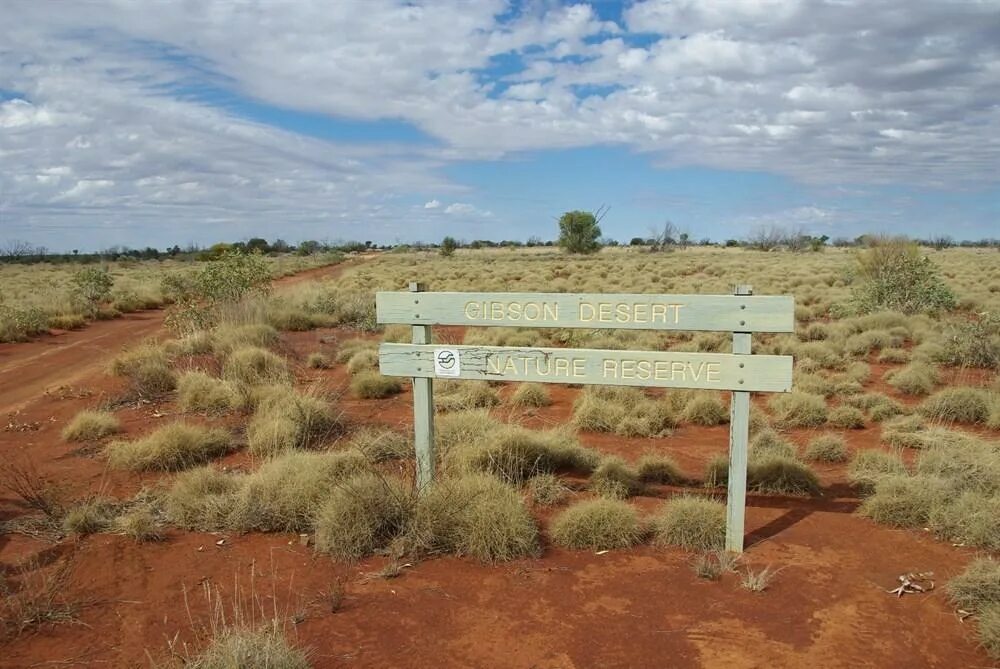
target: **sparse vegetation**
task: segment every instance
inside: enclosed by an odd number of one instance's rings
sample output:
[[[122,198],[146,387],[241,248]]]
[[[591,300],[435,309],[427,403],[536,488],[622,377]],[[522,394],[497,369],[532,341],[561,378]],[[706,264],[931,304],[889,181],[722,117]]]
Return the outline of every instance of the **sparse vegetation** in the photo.
[[[84,410],[77,414],[69,424],[62,430],[62,437],[68,441],[81,442],[98,440],[116,433],[120,430],[120,423],[114,415],[103,411]]]
[[[228,452],[232,446],[230,433],[218,428],[207,428],[199,425],[177,422],[159,429],[145,437],[134,441],[116,441],[109,444],[107,448],[109,463],[113,468],[137,470],[162,470],[169,471],[183,469],[202,464],[213,458]]]

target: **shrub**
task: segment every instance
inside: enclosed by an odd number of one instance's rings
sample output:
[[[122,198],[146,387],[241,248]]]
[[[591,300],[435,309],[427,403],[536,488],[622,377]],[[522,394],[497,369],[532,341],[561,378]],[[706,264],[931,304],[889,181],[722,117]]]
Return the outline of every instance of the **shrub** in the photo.
[[[814,495],[819,493],[820,489],[818,480],[814,472],[806,465],[794,459],[779,455],[770,454],[753,460],[748,463],[747,478],[748,489],[763,492],[798,495],[799,494]]]
[[[884,379],[900,392],[906,395],[925,395],[931,392],[940,380],[936,369],[925,362],[915,361],[898,370],[886,372]]]
[[[847,458],[847,448],[845,440],[840,436],[832,434],[824,434],[813,439],[809,443],[805,451],[804,455],[807,460],[822,462],[844,462]]]
[[[590,212],[582,211],[568,211],[562,215],[559,221],[560,233],[558,243],[561,248],[572,254],[588,254],[593,253],[600,249],[600,243],[598,239],[601,235],[601,230],[594,215]]]
[[[864,488],[872,488],[876,482],[887,475],[900,474],[906,474],[906,469],[902,460],[898,453],[890,453],[877,449],[864,449],[857,452],[848,469],[848,477],[851,482]]]
[[[250,451],[256,455],[274,455],[294,449],[313,448],[342,431],[344,426],[341,417],[323,398],[291,391],[280,393],[271,393],[261,400],[252,419],[247,427],[247,440]]]
[[[853,306],[860,313],[869,313],[879,310],[890,310],[909,314],[921,312],[935,312],[954,308],[956,304],[955,296],[938,274],[936,266],[926,257],[922,256],[917,245],[902,238],[884,238],[878,240],[867,249],[858,253],[853,280],[852,295]]]
[[[423,550],[441,551],[470,556],[487,563],[494,563],[537,554],[539,549],[537,526],[516,490],[491,476],[480,474],[472,474],[440,481],[418,499],[413,522],[409,530],[410,538]]]
[[[622,459],[614,456],[607,456],[602,459],[590,477],[590,487],[598,495],[615,499],[627,498],[639,493],[643,487],[637,472]]]
[[[865,425],[863,412],[856,408],[850,406],[842,405],[830,411],[828,417],[828,422],[831,426],[846,429],[863,429]]]
[[[513,406],[524,407],[543,407],[551,404],[551,399],[547,390],[542,384],[536,383],[521,383],[511,397],[510,402]]]
[[[117,517],[113,523],[114,531],[130,538],[137,542],[157,541],[163,538],[162,527],[151,509],[146,506],[140,506]]]
[[[306,366],[312,369],[329,369],[333,364],[329,357],[320,352],[313,352],[307,357]]]
[[[114,415],[107,412],[89,410],[85,410],[78,413],[68,425],[61,432],[63,439],[76,442],[97,440],[116,433],[120,430],[120,423]]]
[[[349,445],[364,454],[366,458],[377,463],[392,460],[405,459],[414,457],[414,441],[411,435],[384,428],[365,427],[353,435]]]
[[[722,402],[717,393],[707,392],[700,392],[692,397],[688,402],[681,416],[681,420],[697,425],[712,426],[729,423],[729,410]]]
[[[177,422],[159,429],[144,438],[131,442],[119,441],[110,443],[107,448],[109,463],[113,468],[136,470],[179,470],[202,464],[215,457],[224,454],[232,448],[231,437],[225,430]]]
[[[544,473],[531,477],[528,481],[528,488],[532,501],[536,504],[542,506],[551,506],[561,503],[571,492],[570,488],[563,483],[558,477],[550,473]]]
[[[988,420],[991,409],[987,392],[977,388],[961,387],[943,389],[929,397],[920,405],[919,410],[921,414],[931,419],[947,422],[967,423],[972,424],[984,423]]]
[[[352,452],[326,453],[290,452],[265,462],[258,470],[240,479],[240,486],[234,497],[231,511],[226,520],[227,527],[241,531],[269,531],[304,532],[310,529],[316,512],[333,493],[338,484],[350,477],[359,475],[368,470],[368,463],[361,454]]]
[[[189,412],[199,411],[209,413],[222,413],[232,409],[239,405],[239,397],[229,384],[200,371],[190,371],[181,376],[178,383],[178,404],[182,411]]]
[[[654,543],[658,545],[675,545],[690,549],[699,550],[721,549],[725,545],[726,523],[726,505],[709,498],[692,496],[680,496],[672,499],[664,504],[652,520]]]
[[[226,529],[228,522],[228,516],[233,506],[240,484],[237,477],[206,466],[180,473],[164,497],[164,511],[169,521],[183,528],[201,531],[212,531]]]
[[[355,374],[351,380],[350,386],[352,394],[359,398],[366,399],[382,399],[403,392],[403,384],[400,378],[385,376],[374,370],[367,370]]]
[[[566,548],[602,550],[628,547],[639,543],[643,538],[645,533],[635,509],[626,502],[608,499],[595,499],[574,504],[562,512],[553,520],[551,528],[552,536],[555,543]]]
[[[359,474],[340,483],[326,498],[315,519],[315,544],[317,550],[342,560],[353,560],[363,558],[384,547],[404,529],[409,515],[409,494],[398,480],[384,478],[371,474]]]
[[[783,427],[816,427],[825,423],[827,419],[827,407],[824,399],[820,396],[793,391],[787,394],[779,394],[772,397],[768,404],[773,413],[776,423]]]
[[[642,483],[671,485],[679,484],[685,480],[674,461],[666,455],[648,454],[641,456],[636,465],[636,469],[639,479]]]

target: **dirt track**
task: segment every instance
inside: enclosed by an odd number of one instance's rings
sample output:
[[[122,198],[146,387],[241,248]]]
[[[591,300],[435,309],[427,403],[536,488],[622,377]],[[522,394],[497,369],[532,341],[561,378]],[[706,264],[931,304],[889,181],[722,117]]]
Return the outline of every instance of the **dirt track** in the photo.
[[[77,331],[57,331],[26,343],[0,344],[0,414],[6,415],[20,410],[29,402],[61,386],[73,386],[80,380],[100,370],[105,363],[124,346],[161,332],[165,316],[164,310],[151,310],[126,315],[117,319],[94,322]],[[337,276],[344,268],[361,261],[355,260],[335,265],[317,268],[278,279],[273,283],[277,287],[317,278]]]

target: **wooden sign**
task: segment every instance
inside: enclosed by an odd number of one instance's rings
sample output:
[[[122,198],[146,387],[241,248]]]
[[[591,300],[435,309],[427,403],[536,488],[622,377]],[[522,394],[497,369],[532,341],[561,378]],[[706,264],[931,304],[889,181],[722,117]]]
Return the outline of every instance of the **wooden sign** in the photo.
[[[609,385],[779,392],[789,392],[792,382],[792,358],[788,356],[756,355],[752,356],[715,353],[658,352],[549,348],[524,348],[454,345],[441,346],[385,343],[379,347],[379,362],[381,374],[393,376]]]
[[[753,296],[751,286],[735,285],[733,295],[664,295],[526,293],[426,293],[422,284],[413,282],[409,292],[378,292],[376,298],[377,322],[412,324],[413,344],[382,344],[379,350],[380,371],[383,375],[412,377],[414,393],[414,429],[418,487],[422,490],[432,483],[434,474],[434,418],[433,379],[442,378],[711,389],[732,391],[730,431],[726,550],[743,551],[750,403],[750,391],[783,392],[791,391],[793,362],[791,356],[751,355],[751,332],[794,332],[794,304],[792,296]],[[732,354],[579,349],[499,347],[431,344],[431,325],[444,325],[570,328],[728,331],[734,333]]]
[[[377,321],[383,323],[574,328],[595,328],[753,332],[794,332],[793,301],[792,296],[585,294],[538,293],[469,293],[441,292],[416,294],[412,292],[379,292],[376,296]]]

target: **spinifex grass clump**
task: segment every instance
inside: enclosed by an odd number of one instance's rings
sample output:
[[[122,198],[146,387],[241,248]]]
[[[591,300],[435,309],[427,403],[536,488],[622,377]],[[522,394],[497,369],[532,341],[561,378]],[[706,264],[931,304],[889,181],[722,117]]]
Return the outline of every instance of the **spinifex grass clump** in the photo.
[[[351,393],[356,397],[364,399],[383,399],[398,394],[403,391],[403,381],[397,377],[385,376],[374,370],[364,370],[354,374],[350,384]]]
[[[151,343],[147,343],[125,350],[112,361],[110,368],[111,374],[128,378],[133,391],[144,397],[159,397],[176,388],[177,377],[170,367],[170,359],[163,347]]]
[[[898,452],[892,453],[877,449],[864,449],[858,451],[848,467],[848,478],[854,484],[864,489],[871,489],[877,481],[887,475],[900,474],[906,474],[906,468]]]
[[[781,427],[816,427],[825,423],[827,419],[827,407],[823,397],[795,391],[787,394],[776,394],[769,400],[768,405],[771,410],[775,423]]]
[[[862,429],[865,427],[864,414],[861,410],[851,406],[846,405],[842,405],[831,410],[828,415],[828,424],[833,427],[844,429]]]
[[[550,473],[544,473],[531,477],[528,481],[528,490],[532,501],[536,504],[542,506],[552,506],[560,503],[570,495],[571,489],[556,476]]]
[[[435,407],[442,411],[463,411],[480,408],[489,408],[500,404],[500,397],[496,390],[485,381],[446,381],[435,384]]]
[[[675,462],[669,456],[649,453],[640,457],[635,468],[642,483],[675,485],[683,482],[684,478]]]
[[[444,449],[443,457],[447,468],[460,472],[483,472],[495,474],[507,481],[518,483],[538,473],[567,471],[590,472],[597,466],[598,458],[596,453],[581,446],[572,434],[564,430],[534,431],[518,426],[477,422],[481,420],[489,421],[485,414],[467,413],[460,421],[454,420],[445,424],[445,431],[438,436],[447,441],[450,431],[463,426],[468,432]],[[463,421],[470,425],[462,426]]]
[[[642,492],[643,486],[637,471],[620,458],[613,456],[603,457],[597,467],[591,475],[590,482],[591,489],[600,496],[615,499],[624,499]]]
[[[990,558],[979,558],[970,563],[964,572],[950,581],[947,586],[948,596],[957,608],[976,614],[979,637],[983,646],[993,659],[1000,659],[1000,563]]]
[[[405,434],[388,428],[370,427],[364,427],[350,437],[350,446],[362,453],[370,460],[377,463],[386,461],[410,458],[414,457],[414,441],[411,434]]]
[[[107,451],[110,465],[115,468],[137,470],[179,470],[202,464],[231,450],[232,442],[230,434],[222,429],[178,422],[161,428],[141,439],[132,442],[118,441],[108,444]]]
[[[891,370],[885,374],[884,378],[891,385],[905,395],[928,395],[940,381],[939,375],[936,368],[926,362],[915,361],[897,370]]]
[[[667,404],[647,397],[640,389],[608,386],[593,386],[586,389],[577,399],[574,405],[573,424],[579,429],[597,432],[611,432],[629,437],[646,437],[664,434],[677,424],[674,413]]]
[[[807,465],[796,458],[779,452],[770,452],[766,451],[758,455],[750,454],[747,465],[747,487],[751,490],[768,493],[799,495],[814,495],[820,492],[819,481],[815,474]],[[705,484],[709,487],[728,486],[729,462],[725,456],[719,456],[710,461],[706,467]]]
[[[62,437],[68,441],[93,441],[117,433],[120,429],[120,423],[116,417],[108,412],[85,410],[78,413],[68,425],[62,431]]]
[[[691,549],[702,550],[719,549],[724,546],[726,527],[726,507],[722,503],[708,498],[691,496],[680,496],[672,499],[665,503],[652,519],[654,543],[661,545],[676,545]]]
[[[984,390],[978,388],[964,387],[955,387],[939,391],[926,399],[919,407],[920,413],[929,419],[944,422],[974,424],[984,423],[989,419],[991,408],[989,394]]]
[[[291,383],[292,376],[284,359],[268,350],[253,346],[242,346],[231,351],[223,363],[222,378],[228,382],[244,397],[249,397],[254,387],[270,385],[286,385]]]
[[[230,385],[226,382],[199,371],[190,371],[181,376],[178,383],[178,404],[183,411],[188,412],[223,413],[237,407],[240,402],[239,396]]]
[[[818,462],[842,462],[846,461],[848,452],[846,443],[844,439],[838,435],[832,434],[825,434],[817,437],[810,441],[806,448],[804,455],[805,459]]]
[[[316,549],[337,559],[346,560],[360,559],[387,545],[405,529],[411,510],[409,492],[398,480],[385,478],[372,474],[359,474],[340,483],[326,498],[316,517],[315,524]]]
[[[247,438],[250,451],[256,455],[272,455],[295,449],[312,448],[341,433],[344,428],[342,417],[325,399],[317,395],[300,393],[279,387],[262,394],[259,399],[255,413],[247,428]]]
[[[553,539],[558,545],[568,548],[602,550],[628,547],[639,543],[645,537],[645,531],[635,509],[625,501],[607,499],[596,499],[573,504],[554,519],[551,529]]]
[[[404,542],[417,552],[438,551],[473,557],[483,562],[494,563],[537,554],[539,549],[537,526],[517,490],[491,476],[482,474],[470,474],[438,481],[433,488],[419,497]]]
[[[510,399],[510,403],[515,406],[522,407],[536,408],[551,405],[551,399],[547,390],[543,384],[535,383],[521,383],[512,395]]]

